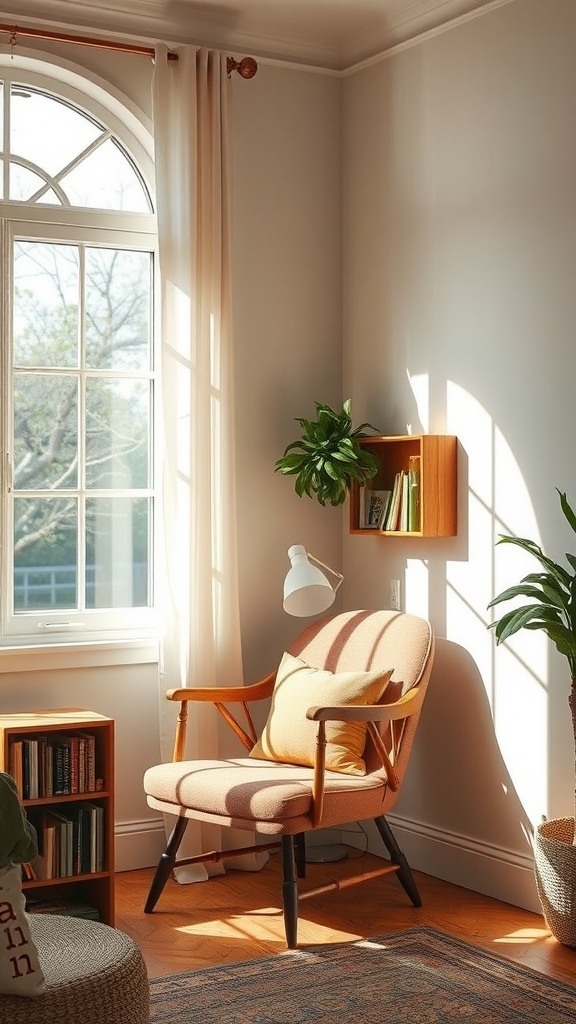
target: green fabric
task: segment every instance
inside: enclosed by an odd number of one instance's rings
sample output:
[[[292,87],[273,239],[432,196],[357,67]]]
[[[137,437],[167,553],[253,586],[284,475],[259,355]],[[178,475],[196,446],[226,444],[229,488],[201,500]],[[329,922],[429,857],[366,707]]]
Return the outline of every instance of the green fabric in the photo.
[[[35,830],[26,817],[26,813],[21,804],[14,779],[8,774],[0,772],[0,870],[10,864],[28,863],[37,855],[37,839]]]

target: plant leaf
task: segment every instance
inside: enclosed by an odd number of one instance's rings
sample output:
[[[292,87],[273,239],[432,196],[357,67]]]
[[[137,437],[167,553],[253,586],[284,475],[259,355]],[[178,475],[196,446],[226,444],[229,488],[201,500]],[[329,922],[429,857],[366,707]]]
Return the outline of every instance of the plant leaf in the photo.
[[[560,498],[561,508],[566,519],[574,532],[576,532],[576,514],[571,507],[568,501],[565,493],[556,488]]]
[[[303,417],[295,418],[302,430],[302,437],[288,444],[283,455],[275,464],[275,471],[285,475],[295,475],[295,492],[301,497],[305,494],[310,497],[316,496],[320,504],[342,505],[353,482],[363,485],[365,481],[375,476],[379,467],[377,457],[371,452],[364,450],[356,439],[367,428],[378,432],[366,422],[353,430],[351,416],[351,400],[347,399],[339,412],[322,403],[314,402],[317,419],[313,421]]]

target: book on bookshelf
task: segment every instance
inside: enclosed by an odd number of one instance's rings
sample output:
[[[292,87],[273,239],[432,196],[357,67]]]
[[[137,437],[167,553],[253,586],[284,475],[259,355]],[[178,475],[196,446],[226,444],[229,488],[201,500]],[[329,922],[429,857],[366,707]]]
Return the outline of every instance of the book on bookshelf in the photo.
[[[24,798],[23,755],[23,740],[11,740],[9,746],[9,771],[15,782],[20,798]]]
[[[380,529],[384,517],[386,513],[391,494],[391,490],[381,489],[368,489],[366,496],[366,502],[365,517],[364,527],[372,529]]]
[[[95,792],[97,788],[96,781],[96,738],[94,734],[80,731],[77,735],[79,739],[79,774],[81,774],[84,781],[84,786],[78,791],[83,792]],[[80,765],[80,750],[82,750],[82,760]]]
[[[387,515],[385,521],[384,529],[387,531],[396,531],[398,528],[400,509],[400,504],[402,489],[402,480],[404,475],[403,471],[397,471],[395,478],[394,485]]]
[[[358,505],[358,525],[360,528],[364,528],[366,524],[366,501],[367,485],[363,484],[359,486]]]
[[[409,496],[408,483],[408,474],[404,471],[402,478],[402,485],[400,501],[400,505],[399,522],[397,528],[398,529],[403,532],[407,532],[409,519],[408,514],[408,500]]]
[[[104,808],[100,805],[89,803],[85,805],[89,812],[90,828],[89,833],[90,837],[89,852],[89,872],[92,873],[103,871],[104,863]]]
[[[45,878],[50,879],[56,877],[56,848],[57,844],[56,835],[56,824],[47,821],[45,816],[42,835],[42,849],[44,858]]]
[[[55,866],[56,872],[55,877],[67,877],[73,874],[72,852],[73,848],[73,835],[72,820],[66,815],[51,809],[48,815],[51,824],[55,826],[56,843]]]
[[[409,457],[408,480],[409,495],[408,504],[408,530],[412,532],[420,531],[420,456],[412,455]]]

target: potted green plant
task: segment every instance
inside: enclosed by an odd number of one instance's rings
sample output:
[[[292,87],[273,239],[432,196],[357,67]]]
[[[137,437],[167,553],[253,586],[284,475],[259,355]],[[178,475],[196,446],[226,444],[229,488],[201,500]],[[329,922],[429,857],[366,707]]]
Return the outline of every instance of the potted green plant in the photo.
[[[365,430],[378,431],[367,422],[353,429],[351,415],[351,399],[344,401],[341,412],[333,410],[330,406],[315,402],[317,420],[296,418],[303,431],[302,437],[287,446],[283,456],[275,463],[275,471],[285,475],[296,475],[295,490],[299,496],[315,496],[322,506],[329,504],[335,506],[342,504],[353,483],[362,486],[378,472],[378,462],[374,454],[362,447],[357,439],[366,435]]]
[[[540,564],[543,571],[528,574],[517,584],[506,589],[490,601],[488,609],[517,598],[527,598],[530,603],[517,605],[505,612],[487,627],[495,630],[496,644],[501,644],[521,629],[542,630],[567,660],[570,680],[568,699],[576,753],[576,555],[566,554],[568,569],[547,557],[537,543],[523,538],[501,535],[497,543],[513,544],[532,555]],[[536,828],[534,838],[535,875],[538,893],[547,925],[559,942],[576,947],[576,852],[575,817],[544,820]],[[572,530],[576,533],[576,516],[565,495],[557,489],[563,514]]]

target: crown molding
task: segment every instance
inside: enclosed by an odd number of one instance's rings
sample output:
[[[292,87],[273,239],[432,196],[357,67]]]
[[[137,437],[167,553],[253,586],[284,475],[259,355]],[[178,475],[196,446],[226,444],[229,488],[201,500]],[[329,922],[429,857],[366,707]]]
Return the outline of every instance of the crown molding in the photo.
[[[100,35],[104,38],[124,38],[150,45],[159,40],[171,44],[186,43],[215,47],[243,53],[249,52],[258,57],[341,71],[468,14],[481,13],[495,5],[493,0],[389,0],[382,15],[382,0],[374,1],[375,16],[371,17],[364,8],[362,27],[350,33],[338,36],[335,21],[325,14],[325,7],[318,8],[317,22],[311,20],[314,4],[309,0],[305,25],[299,21],[288,0],[284,7],[270,4],[264,14],[261,3],[252,15],[249,1],[240,9],[236,0],[230,0],[228,5],[189,2],[185,0],[102,0],[27,0],[24,15],[21,0],[0,0],[0,22],[69,33]],[[351,12],[357,0],[349,0]]]
[[[494,6],[494,0],[414,0],[408,3],[397,0],[392,0],[392,5],[386,15],[364,28],[357,31],[346,38],[343,45],[344,70],[352,65],[365,61],[440,27],[447,26],[452,22],[466,15],[485,13],[486,9]]]

